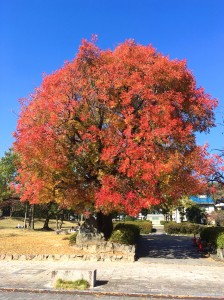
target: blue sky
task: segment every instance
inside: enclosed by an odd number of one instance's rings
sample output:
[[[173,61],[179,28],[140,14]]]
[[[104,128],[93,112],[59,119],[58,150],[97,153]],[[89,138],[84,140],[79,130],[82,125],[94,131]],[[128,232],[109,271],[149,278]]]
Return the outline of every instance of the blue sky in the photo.
[[[103,49],[112,48],[128,38],[134,38],[138,43],[151,44],[159,51],[165,54],[169,54],[171,58],[187,59],[189,67],[195,75],[198,85],[204,87],[208,93],[219,100],[219,106],[216,111],[217,127],[211,130],[210,134],[198,134],[198,143],[203,144],[208,141],[211,150],[217,148],[223,148],[223,134],[224,128],[220,124],[224,115],[224,104],[223,100],[224,90],[224,1],[220,0],[74,0],[0,0],[0,157],[9,148],[13,141],[12,133],[15,129],[19,107],[18,99],[25,97],[37,86],[41,83],[43,73],[50,73],[60,67],[64,62],[73,58],[76,53],[82,38],[90,38],[92,33],[99,36],[98,45]]]

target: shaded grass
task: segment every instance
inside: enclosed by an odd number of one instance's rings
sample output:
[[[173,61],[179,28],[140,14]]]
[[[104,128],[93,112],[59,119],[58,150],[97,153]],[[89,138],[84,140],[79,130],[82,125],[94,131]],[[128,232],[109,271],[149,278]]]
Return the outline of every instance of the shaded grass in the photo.
[[[83,290],[89,288],[90,286],[88,282],[86,280],[82,279],[74,281],[67,281],[60,279],[59,279],[56,281],[55,288],[62,289],[70,289]]]
[[[16,227],[18,224],[23,225],[23,218],[15,217],[17,218],[8,218],[0,219],[0,230],[3,229],[16,229]],[[35,229],[42,229],[42,228],[44,224],[44,219],[35,219],[35,226],[34,224]],[[62,227],[64,229],[68,229],[76,224],[76,222],[64,221]],[[53,229],[56,229],[56,220],[53,220],[53,219],[49,221],[49,227]]]

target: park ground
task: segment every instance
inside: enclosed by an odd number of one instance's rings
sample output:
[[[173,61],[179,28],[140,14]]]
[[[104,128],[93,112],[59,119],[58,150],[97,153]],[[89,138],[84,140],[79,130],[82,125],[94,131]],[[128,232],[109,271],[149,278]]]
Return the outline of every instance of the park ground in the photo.
[[[52,299],[56,300],[61,299],[65,300],[76,299],[127,299],[134,299],[138,296],[143,295],[137,299],[155,299],[163,299],[164,296],[169,299],[176,299],[180,296],[184,299],[188,299],[189,295],[195,299],[205,299],[206,296],[210,299],[224,299],[224,262],[216,261],[209,257],[203,257],[192,244],[192,237],[186,236],[175,236],[165,235],[162,230],[157,230],[157,234],[153,234],[142,236],[138,248],[138,260],[135,262],[105,262],[83,261],[62,261],[58,262],[48,261],[0,261],[0,300],[11,299],[15,297],[18,299],[35,299],[37,294],[26,293],[26,298],[24,298],[24,293],[16,289],[53,291],[51,280],[51,270],[75,268],[86,268],[97,269],[97,286],[89,290],[97,295],[88,295],[50,294],[39,294],[38,299]],[[55,232],[42,232],[38,230],[34,232],[25,231],[22,233],[21,229],[16,229],[14,224],[8,229],[5,228],[7,224],[0,223],[1,248],[0,253],[11,244],[15,247],[9,251],[14,251],[18,246],[20,250],[29,248],[31,252],[36,248],[39,254],[48,245],[50,251],[59,251],[60,254],[67,253],[73,249],[68,245],[68,240],[64,240],[65,235],[56,235]],[[72,224],[64,223],[67,228]],[[41,222],[36,225],[41,227]],[[9,287],[11,290],[4,290]]]
[[[148,260],[133,262],[135,263],[89,262],[42,262],[16,261],[1,261],[0,266],[1,288],[21,289],[48,290],[52,290],[51,279],[51,271],[56,269],[83,268],[97,269],[97,286],[90,291],[97,293],[105,293],[111,296],[114,292],[118,296],[124,294],[128,296],[136,294],[145,295],[168,295],[185,297],[190,296],[203,298],[204,297],[213,297],[213,299],[218,299],[223,296],[223,288],[224,284],[223,277],[223,265],[208,259],[196,259],[192,258],[167,261],[153,258],[152,261],[149,257]]]
[[[36,230],[25,230],[21,228],[16,228],[16,226],[23,224],[23,218],[7,218],[0,220],[0,254],[40,254],[73,254],[72,249],[69,245],[68,236],[59,234],[60,235],[55,234],[55,231],[42,231],[41,229],[45,221],[40,219],[35,221],[35,226]],[[76,224],[73,222],[63,221],[63,229],[69,229]],[[52,229],[56,229],[56,220],[51,220],[49,225]]]

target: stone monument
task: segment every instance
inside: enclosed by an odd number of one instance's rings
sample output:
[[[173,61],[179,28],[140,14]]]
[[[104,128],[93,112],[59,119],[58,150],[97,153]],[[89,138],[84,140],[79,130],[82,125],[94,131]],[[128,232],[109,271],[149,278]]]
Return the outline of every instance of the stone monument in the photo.
[[[96,219],[91,215],[90,217],[86,219],[84,223],[80,226],[76,239],[76,244],[97,243],[104,241],[104,237],[103,234],[98,232]]]

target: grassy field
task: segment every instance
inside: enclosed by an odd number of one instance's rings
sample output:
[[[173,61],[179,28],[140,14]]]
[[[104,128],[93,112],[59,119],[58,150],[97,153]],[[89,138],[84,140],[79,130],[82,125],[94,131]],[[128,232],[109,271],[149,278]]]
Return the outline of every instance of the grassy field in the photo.
[[[23,223],[22,218],[8,218],[6,219],[0,219],[0,254],[70,254],[74,253],[73,248],[69,245],[69,241],[66,239],[67,235],[62,234],[58,235],[53,231],[46,232],[44,231],[40,231],[43,225],[43,220],[35,220],[35,226],[36,230],[21,229],[15,228],[18,224],[22,225]],[[70,228],[76,224],[73,222],[69,222],[65,221],[62,227],[63,229]],[[49,225],[52,229],[56,229],[56,220],[51,220]]]

